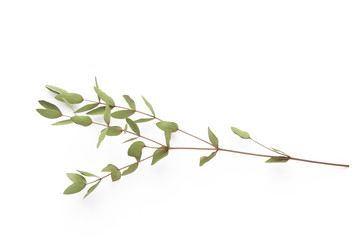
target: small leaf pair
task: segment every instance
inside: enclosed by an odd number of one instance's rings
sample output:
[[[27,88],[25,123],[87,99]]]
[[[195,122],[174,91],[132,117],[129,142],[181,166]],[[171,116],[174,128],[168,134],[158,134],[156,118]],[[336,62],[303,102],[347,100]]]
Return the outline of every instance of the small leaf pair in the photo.
[[[161,122],[156,123],[157,127],[163,131],[164,131],[165,138],[167,147],[171,147],[170,146],[171,135],[174,131],[175,133],[178,129],[178,127],[177,123],[173,122],[163,121],[159,121]]]
[[[53,119],[58,118],[62,116],[62,114],[59,108],[55,105],[49,102],[42,100],[39,101],[39,103],[46,109],[36,109],[37,112],[44,117],[51,119]]]

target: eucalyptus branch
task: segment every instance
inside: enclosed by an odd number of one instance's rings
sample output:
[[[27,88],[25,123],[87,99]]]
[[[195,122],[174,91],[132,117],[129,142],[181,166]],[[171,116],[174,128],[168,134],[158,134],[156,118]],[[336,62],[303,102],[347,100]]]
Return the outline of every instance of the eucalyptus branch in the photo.
[[[37,109],[38,113],[47,118],[53,119],[61,117],[69,118],[55,123],[52,125],[64,125],[74,123],[86,127],[93,124],[104,127],[101,131],[98,140],[97,146],[98,148],[106,137],[117,136],[124,132],[136,136],[123,142],[133,142],[128,149],[128,156],[136,158],[136,162],[119,168],[112,164],[108,164],[101,172],[110,172],[101,177],[88,172],[77,170],[80,174],[76,173],[68,173],[67,176],[73,183],[65,189],[64,194],[71,194],[79,192],[89,185],[93,184],[88,190],[84,198],[94,191],[104,178],[111,176],[112,181],[118,181],[123,176],[133,173],[138,167],[139,163],[152,158],[151,166],[167,156],[170,150],[198,150],[211,151],[210,155],[201,157],[199,165],[201,166],[208,162],[216,156],[218,152],[228,152],[253,156],[270,158],[265,162],[270,163],[284,163],[290,160],[344,167],[349,167],[349,165],[316,161],[297,158],[291,156],[277,149],[268,147],[256,141],[246,132],[235,127],[231,127],[232,132],[241,138],[251,140],[255,143],[279,155],[268,155],[228,149],[219,147],[219,141],[215,134],[208,127],[208,132],[209,142],[203,139],[187,132],[179,128],[177,123],[162,120],[155,116],[155,112],[151,104],[143,97],[142,97],[151,114],[137,110],[134,100],[127,95],[123,96],[129,107],[125,107],[116,105],[113,99],[99,88],[96,78],[95,79],[96,86],[94,88],[98,98],[98,101],[84,99],[80,94],[70,93],[63,89],[53,86],[47,85],[46,88],[55,94],[55,99],[68,105],[73,112],[75,116],[70,116],[63,114],[57,106],[47,101],[41,100],[38,102],[45,108],[41,109]],[[186,147],[170,147],[171,137],[175,132],[180,132],[207,144],[212,148]],[[164,132],[165,145],[153,139],[142,135],[138,124],[151,121],[157,120],[156,127]],[[144,148],[156,150],[153,154],[145,158],[141,158]],[[94,122],[90,116],[99,115],[103,116],[104,123]],[[110,123],[117,119],[123,120],[125,125],[122,127],[115,125],[110,125]],[[160,147],[148,146],[143,141],[134,141],[139,138],[156,144]],[[135,113],[147,116],[148,118],[132,119]],[[74,105],[86,102],[91,103],[82,106],[74,111]],[[85,177],[94,177],[98,179],[88,182]],[[116,108],[123,109],[118,111],[114,111]],[[132,129],[129,132],[128,128]]]

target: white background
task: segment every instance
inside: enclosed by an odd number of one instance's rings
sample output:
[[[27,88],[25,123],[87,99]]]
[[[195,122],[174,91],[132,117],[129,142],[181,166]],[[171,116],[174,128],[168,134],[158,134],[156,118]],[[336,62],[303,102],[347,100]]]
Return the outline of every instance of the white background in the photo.
[[[1,195],[0,199],[1,239],[277,239],[360,239],[359,226],[360,207],[359,184],[359,113],[360,15],[360,1],[185,1],[0,1],[0,64],[2,113],[1,136]],[[114,98],[117,105],[126,105],[121,95],[128,94],[135,99],[140,110],[148,111],[141,99],[142,94],[151,102],[160,119],[179,122],[180,128],[207,139],[207,126],[211,127],[220,140],[221,147],[261,153],[269,153],[234,135],[230,129],[230,125],[248,131],[254,139],[298,157],[322,161],[350,164],[350,169],[291,161],[286,164],[264,164],[266,159],[220,152],[215,159],[200,168],[198,159],[209,151],[175,151],[152,167],[146,160],[135,173],[113,183],[107,178],[87,199],[81,200],[85,192],[68,196],[61,193],[70,183],[65,174],[79,169],[101,174],[100,170],[110,162],[121,167],[133,161],[126,153],[128,145],[121,144],[128,136],[109,138],[96,150],[97,137],[102,128],[96,126],[84,127],[72,125],[56,127],[49,125],[55,121],[43,118],[35,110],[40,99],[56,102],[44,86],[51,84],[96,100],[93,88],[95,74],[102,89]],[[174,146],[208,146],[179,133],[174,135]],[[164,142],[161,132],[150,123],[141,125],[143,134]]]

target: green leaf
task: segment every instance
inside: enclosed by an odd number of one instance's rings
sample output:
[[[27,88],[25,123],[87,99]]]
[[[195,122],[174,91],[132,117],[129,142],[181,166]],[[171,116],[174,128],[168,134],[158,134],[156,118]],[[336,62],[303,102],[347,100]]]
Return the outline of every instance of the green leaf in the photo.
[[[151,165],[153,165],[163,158],[167,156],[168,154],[168,148],[164,147],[161,147],[159,148],[155,151],[153,156]]]
[[[282,151],[271,147],[271,149],[280,154],[283,155],[290,157],[291,156],[286,153]]]
[[[86,113],[88,115],[103,115],[105,111],[105,106],[100,106],[102,107],[99,107]]]
[[[219,143],[218,139],[215,135],[208,126],[208,135],[211,143],[217,148],[219,144]]]
[[[145,98],[145,97],[142,96],[143,99],[145,103],[150,110],[153,115],[154,117],[155,115],[155,114],[154,110],[152,106]]]
[[[95,190],[98,185],[99,185],[101,181],[100,179],[97,183],[89,188],[85,196],[84,195],[84,199],[91,193]]]
[[[126,121],[129,126],[136,134],[140,135],[140,131],[136,123],[132,120],[128,118],[126,118]]]
[[[274,157],[269,159],[265,162],[268,163],[285,163],[290,159],[288,158],[276,158]]]
[[[73,121],[69,120],[64,120],[51,124],[55,126],[61,125],[65,125],[73,123]]]
[[[164,133],[167,147],[170,147],[171,134],[173,133],[166,131]]]
[[[53,110],[57,111],[61,113],[60,109],[55,105],[46,101],[42,100],[37,101],[44,107],[44,108]]]
[[[135,113],[135,111],[133,110],[122,110],[114,112],[110,115],[114,118],[120,119],[124,119],[129,117]]]
[[[85,188],[86,184],[87,183],[79,182],[75,182],[72,184],[67,188],[65,190],[63,193],[64,194],[73,194],[79,192]]]
[[[135,164],[131,164],[124,172],[123,170],[122,176],[130,174],[134,172],[138,167],[138,163],[133,163]]]
[[[136,158],[137,161],[140,161],[142,153],[142,149],[146,146],[145,145],[142,141],[137,141],[133,143],[132,144],[129,148],[128,151],[128,155]]]
[[[37,112],[44,117],[51,119],[53,119],[58,118],[62,116],[61,112],[50,109],[36,109]]]
[[[126,124],[123,131],[124,131],[124,135],[127,133],[128,125],[129,124]]]
[[[107,125],[111,124],[110,123],[111,113],[111,111],[110,107],[107,103],[106,106],[104,114],[104,120]]]
[[[92,103],[94,104],[89,104],[85,105],[82,107],[76,110],[75,113],[79,113],[83,112],[88,111],[98,106],[100,104],[98,103]]]
[[[239,129],[235,127],[231,127],[231,130],[237,135],[244,139],[249,139],[250,137],[248,133]]]
[[[63,89],[59,88],[55,86],[50,85],[46,85],[46,88],[52,92],[56,93],[57,94],[63,93],[67,93],[67,91]]]
[[[74,173],[67,173],[68,178],[73,182],[81,182],[86,183],[86,179],[82,176],[80,174]]]
[[[95,85],[98,89],[99,88],[98,83],[96,76],[95,77]],[[100,97],[98,95],[98,100],[100,103]]]
[[[111,106],[115,106],[114,100],[104,92],[97,87],[94,87],[96,94],[97,92],[98,97],[100,97],[103,101]]]
[[[67,102],[69,101],[64,98],[62,98],[63,100],[70,109],[74,112],[74,110],[72,106],[69,102]]]
[[[98,149],[101,143],[104,139],[107,133],[108,129],[109,128],[106,128],[102,130],[100,134],[98,140],[97,147]]]
[[[98,177],[99,179],[99,177],[91,173],[84,171],[77,170],[78,172],[85,176],[92,177]]]
[[[209,161],[214,157],[215,157],[217,152],[216,151],[212,153],[208,156],[204,156],[200,158],[200,166],[204,165],[205,163]]]
[[[134,110],[136,109],[136,105],[134,101],[133,102],[133,98],[132,100],[131,97],[127,95],[123,95],[124,98],[128,104],[130,108]]]
[[[57,95],[56,94],[55,99],[56,99],[62,102],[64,102],[64,98],[65,99],[71,104],[78,104],[84,101],[83,97],[81,95],[74,93],[62,93]]]
[[[102,171],[103,172],[111,172],[111,177],[113,182],[116,181],[118,181],[121,177],[121,173],[117,167],[116,166],[112,164],[108,164]]]
[[[140,137],[133,137],[135,138],[131,138],[123,142],[124,143],[125,143],[138,139]]]
[[[120,126],[109,126],[111,127],[107,128],[107,132],[106,135],[109,136],[116,136],[121,134],[123,130],[122,129]],[[104,131],[103,129],[102,131]]]
[[[74,116],[70,118],[73,122],[79,125],[86,126],[88,126],[92,124],[92,121],[90,117],[86,116]]]
[[[178,129],[178,125],[176,123],[172,122],[165,121],[161,121],[161,122],[156,123],[157,127],[162,130],[164,131],[171,132],[176,132]]]
[[[142,123],[150,121],[154,119],[155,118],[141,118],[134,121],[136,123]]]

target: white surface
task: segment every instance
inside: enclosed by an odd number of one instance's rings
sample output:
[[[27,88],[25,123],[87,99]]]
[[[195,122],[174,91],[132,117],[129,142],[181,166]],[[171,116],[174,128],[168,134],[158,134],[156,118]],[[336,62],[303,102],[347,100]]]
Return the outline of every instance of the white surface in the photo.
[[[358,227],[360,212],[359,179],[359,82],[360,72],[359,1],[190,1],[0,1],[0,63],[2,114],[1,134],[2,138],[1,195],[0,201],[1,221],[0,239],[243,239],[360,239]],[[175,151],[151,168],[150,161],[144,162],[137,172],[113,184],[107,179],[85,200],[81,200],[84,193],[68,196],[61,194],[70,182],[64,174],[79,169],[97,173],[110,162],[120,166],[131,161],[126,155],[127,146],[119,144],[126,138],[107,138],[97,151],[96,144],[100,127],[63,126],[55,127],[50,125],[53,121],[36,114],[39,99],[54,101],[43,85],[52,84],[80,94],[87,98],[96,99],[92,89],[95,74],[102,89],[124,106],[121,94],[129,94],[135,99],[140,109],[147,111],[140,95],[146,96],[162,119],[179,122],[180,127],[206,139],[208,125],[217,134],[221,147],[265,153],[262,149],[233,135],[230,129],[232,125],[248,131],[258,141],[283,150],[296,157],[350,164],[350,169],[296,162],[284,164],[264,164],[265,159],[222,153],[202,167],[198,167],[199,157],[208,152]],[[173,141],[176,146],[206,146],[181,134],[176,134]],[[163,140],[161,134],[149,125],[143,125],[143,134],[149,136],[155,132],[157,139]]]

